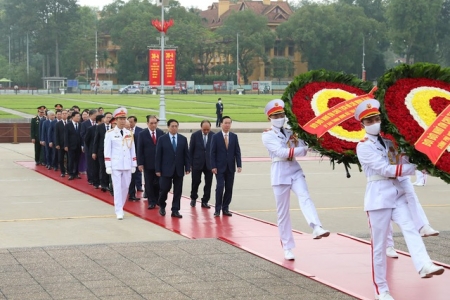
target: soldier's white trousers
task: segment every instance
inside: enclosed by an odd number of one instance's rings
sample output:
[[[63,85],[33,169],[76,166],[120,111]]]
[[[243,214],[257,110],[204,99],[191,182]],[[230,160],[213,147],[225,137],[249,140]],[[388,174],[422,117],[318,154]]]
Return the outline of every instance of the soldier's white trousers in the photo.
[[[131,170],[114,170],[113,168],[111,176],[113,185],[114,197],[114,204],[116,216],[123,217],[124,213],[123,208],[126,202],[127,197],[130,183],[131,181]]]
[[[279,185],[273,186],[272,185],[276,201],[277,209],[278,229],[283,249],[292,249],[295,247],[295,243],[292,232],[292,228],[289,211],[290,207],[290,191],[292,190],[298,198],[300,207],[308,225],[312,228],[315,226],[321,226],[321,224],[315,207],[309,195],[305,179],[302,175],[300,178],[293,180],[291,185]]]
[[[406,203],[403,203],[395,208],[381,209],[367,212],[371,232],[372,246],[372,265],[375,293],[379,294],[389,290],[386,278],[387,269],[386,258],[387,235],[388,235],[391,222],[392,219],[401,229],[414,265],[415,269],[419,272],[425,264],[431,261],[421,237],[419,233],[413,224],[410,211]]]

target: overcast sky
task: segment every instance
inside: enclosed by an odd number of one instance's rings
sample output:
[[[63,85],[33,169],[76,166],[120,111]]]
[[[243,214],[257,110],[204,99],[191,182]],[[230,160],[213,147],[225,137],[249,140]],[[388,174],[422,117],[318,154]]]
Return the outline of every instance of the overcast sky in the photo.
[[[189,7],[193,7],[191,6],[197,7],[203,10],[206,10],[208,6],[209,6],[214,2],[219,2],[216,0],[176,0],[181,3],[182,6]],[[86,6],[90,6],[102,8],[105,5],[107,5],[115,1],[113,0],[78,0],[78,4]],[[124,1],[127,2],[127,0]]]

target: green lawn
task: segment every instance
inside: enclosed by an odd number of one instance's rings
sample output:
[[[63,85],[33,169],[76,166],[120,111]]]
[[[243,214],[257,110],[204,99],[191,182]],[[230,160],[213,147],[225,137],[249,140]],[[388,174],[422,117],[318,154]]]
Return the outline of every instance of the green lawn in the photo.
[[[230,115],[233,120],[243,122],[263,122],[267,120],[264,114],[264,107],[269,100],[282,97],[279,95],[177,95],[172,95],[168,94],[166,97],[166,119],[172,118],[176,119],[180,122],[196,122],[205,118],[215,119],[215,104],[220,96],[224,105],[224,115]],[[82,109],[104,107],[105,111],[111,111],[120,106],[127,107],[129,115],[135,115],[139,122],[144,122],[146,114],[159,114],[159,95],[91,95],[67,94],[65,95],[0,95],[0,107],[4,107],[30,114],[35,114],[37,106],[44,105],[48,108],[53,108],[56,103],[60,103],[66,108],[77,105]]]

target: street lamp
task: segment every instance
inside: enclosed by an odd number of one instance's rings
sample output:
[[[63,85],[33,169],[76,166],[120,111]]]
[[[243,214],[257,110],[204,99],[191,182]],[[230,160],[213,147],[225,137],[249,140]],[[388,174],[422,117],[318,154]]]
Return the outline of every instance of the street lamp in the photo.
[[[365,81],[366,79],[365,61],[365,38],[363,34],[363,39],[362,56],[362,80]]]
[[[10,64],[11,66],[11,37],[12,36],[8,35],[9,45],[9,56],[8,54],[9,62],[8,66],[9,78],[10,76],[11,68]],[[11,81],[9,81],[9,89],[11,86]]]
[[[165,102],[164,79],[164,56],[165,38],[165,34],[164,29],[160,31],[161,36],[160,40],[161,48],[161,53],[160,58],[161,62],[160,64],[161,68],[160,73],[161,78],[160,99],[159,116],[160,122],[159,120],[159,125],[163,126],[166,125],[166,106]],[[164,25],[164,7],[169,5],[169,0],[158,0],[160,5],[161,5],[161,23],[163,27]]]
[[[239,60],[239,33],[237,33],[237,43],[236,48],[237,52],[236,57],[236,66],[237,70],[236,74],[237,80],[237,85],[241,86],[240,85],[240,77]]]

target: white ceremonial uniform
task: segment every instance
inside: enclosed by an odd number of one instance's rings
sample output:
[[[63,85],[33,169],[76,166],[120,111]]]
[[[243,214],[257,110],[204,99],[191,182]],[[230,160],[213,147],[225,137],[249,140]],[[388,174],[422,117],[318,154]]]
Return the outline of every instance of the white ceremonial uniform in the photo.
[[[123,208],[126,202],[129,187],[131,179],[132,169],[137,167],[135,148],[134,141],[132,137],[132,133],[123,127],[123,137],[119,128],[117,127],[108,131],[105,135],[104,145],[105,167],[113,169],[111,174],[114,192],[114,204],[117,217],[123,217],[124,213]]]
[[[278,229],[282,244],[284,249],[293,249],[295,246],[289,212],[290,206],[290,191],[292,190],[298,198],[301,210],[309,226],[313,228],[321,225],[315,206],[310,197],[303,171],[299,163],[294,158],[298,156],[305,156],[307,152],[308,148],[302,140],[298,140],[298,146],[295,146],[294,141],[291,139],[292,135],[292,131],[288,129],[283,129],[286,136],[277,128],[273,126],[262,134],[262,142],[267,149],[272,160],[271,171],[271,182],[276,200],[278,221]],[[288,157],[294,157],[290,161]]]
[[[387,150],[378,140],[376,136],[367,134],[364,140],[358,143],[357,148],[357,155],[368,181],[364,201],[364,209],[367,213],[371,232],[372,242],[372,266],[375,292],[378,295],[389,290],[386,278],[387,268],[385,251],[387,244],[387,237],[389,230],[391,220],[395,222],[401,229],[411,255],[415,268],[419,272],[424,265],[431,262],[422,239],[412,220],[410,209],[408,208],[406,195],[401,176],[414,174],[415,166],[409,163],[405,157],[400,157],[400,164],[395,164],[389,156],[389,146]],[[389,144],[387,140],[384,140],[385,144]]]

